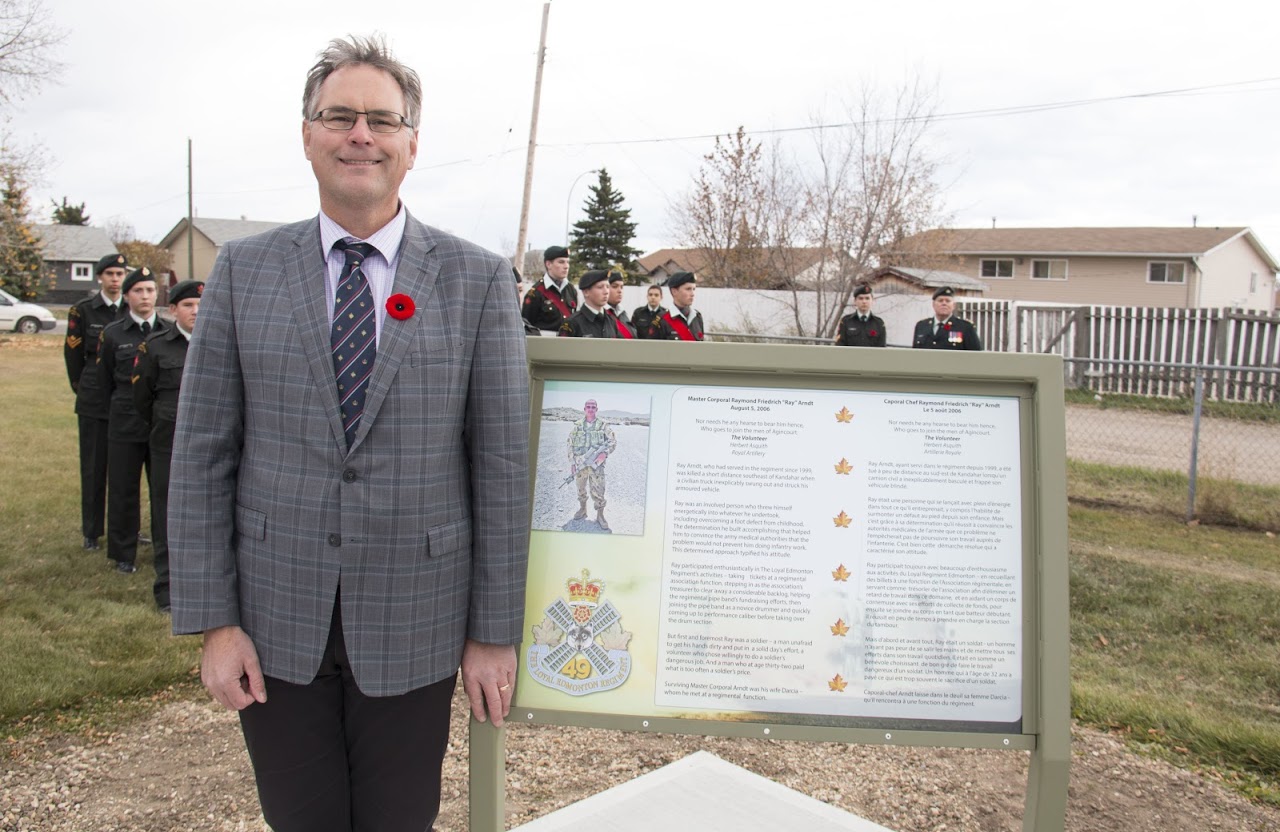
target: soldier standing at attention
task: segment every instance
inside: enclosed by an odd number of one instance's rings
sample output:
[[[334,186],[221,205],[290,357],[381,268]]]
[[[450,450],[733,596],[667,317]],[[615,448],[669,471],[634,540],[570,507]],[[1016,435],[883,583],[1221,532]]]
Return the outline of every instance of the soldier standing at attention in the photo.
[[[934,316],[924,319],[915,325],[912,348],[980,351],[984,349],[974,326],[969,321],[954,316],[954,293],[952,287],[940,287],[933,295]]]
[[[197,316],[204,282],[189,280],[177,283],[169,293],[169,310],[175,325],[168,329],[153,333],[139,348],[132,381],[132,393],[138,413],[150,426],[149,449],[150,456],[149,479],[154,540],[153,552],[156,575],[153,593],[158,608],[164,613],[170,609],[167,528],[169,475],[180,387],[188,346]]]
[[[579,287],[583,300],[582,306],[560,326],[558,336],[563,337],[596,338],[633,338],[634,334],[629,325],[610,315],[611,310],[608,306],[609,287],[608,272],[601,270],[592,270],[583,273],[579,281]]]
[[[886,328],[883,320],[871,313],[873,294],[871,287],[865,283],[855,287],[854,294],[855,312],[842,318],[839,324],[835,340],[835,345],[852,346],[886,347]]]
[[[636,331],[638,338],[649,338],[650,329],[662,315],[666,314],[667,310],[661,306],[662,296],[662,288],[658,285],[650,285],[647,290],[647,306],[638,307],[632,314],[631,322]]]
[[[133,398],[132,385],[134,362],[139,346],[154,332],[164,332],[170,327],[155,314],[157,287],[154,275],[149,268],[143,267],[131,273],[124,281],[122,289],[130,311],[102,331],[98,360],[99,379],[110,399],[108,435],[109,443],[108,465],[107,556],[114,561],[116,570],[128,574],[134,573],[140,523],[140,485],[144,468],[150,472],[149,427],[139,414]]]
[[[619,321],[630,326],[631,322],[627,313],[621,306],[624,288],[624,277],[621,272],[614,270],[607,271],[609,284],[608,307],[607,312],[611,312]]]
[[[544,265],[546,272],[542,280],[535,284],[525,295],[522,307],[522,317],[539,329],[556,332],[577,308],[579,300],[577,291],[567,279],[570,264],[568,249],[553,245],[544,251]]]
[[[689,272],[677,272],[668,279],[667,283],[675,309],[658,317],[650,327],[648,338],[661,340],[704,341],[704,328],[701,314],[692,308],[696,290],[696,279],[694,274]]]
[[[568,439],[568,451],[572,473],[576,482],[580,506],[573,519],[581,520],[587,517],[588,489],[596,511],[596,524],[604,531],[611,530],[603,514],[606,503],[605,494],[606,479],[605,466],[607,459],[616,449],[617,441],[612,428],[597,415],[598,407],[596,400],[590,399],[584,403],[584,418],[575,422]]]
[[[124,255],[116,253],[101,257],[94,269],[101,289],[77,303],[69,309],[64,357],[70,384],[76,395],[75,408],[79,425],[80,472],[83,549],[99,550],[104,529],[107,484],[108,416],[108,396],[98,382],[97,361],[100,337],[103,329],[122,315],[127,307],[121,295],[121,285],[127,273],[127,261]]]

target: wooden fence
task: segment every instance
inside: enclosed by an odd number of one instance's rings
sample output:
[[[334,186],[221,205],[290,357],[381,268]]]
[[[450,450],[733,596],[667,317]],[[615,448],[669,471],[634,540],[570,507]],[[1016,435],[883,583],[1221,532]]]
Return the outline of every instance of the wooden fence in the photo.
[[[1006,301],[958,299],[957,313],[974,322],[987,349],[998,351],[1052,353],[1068,358],[1067,385],[1108,392],[1158,396],[1190,396],[1194,371],[1185,365],[1207,365],[1227,368],[1212,374],[1207,395],[1220,400],[1280,403],[1275,372],[1250,372],[1249,368],[1270,369],[1280,368],[1280,315],[1236,310],[1093,306],[1038,306]],[[1088,359],[1139,362],[1135,365],[1090,363]]]

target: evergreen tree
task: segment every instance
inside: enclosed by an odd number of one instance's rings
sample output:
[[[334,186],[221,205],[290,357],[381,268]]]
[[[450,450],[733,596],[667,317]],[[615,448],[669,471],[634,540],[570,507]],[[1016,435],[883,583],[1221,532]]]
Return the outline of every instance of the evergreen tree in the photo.
[[[65,225],[88,226],[90,218],[85,212],[85,202],[78,205],[70,204],[64,195],[61,205],[51,199],[51,203],[54,207],[52,217],[54,224]]]
[[[629,220],[630,209],[622,207],[624,198],[620,191],[615,189],[607,170],[600,169],[598,184],[589,187],[591,194],[584,204],[585,218],[575,223],[571,235],[571,273],[575,276],[586,270],[619,267],[626,273],[637,269],[635,259],[641,252],[630,245],[637,225]]]
[[[12,166],[2,166],[0,170],[0,185],[4,189],[0,193],[0,287],[21,300],[33,300],[42,292],[45,274],[41,242],[29,218],[29,206],[25,184],[18,169]]]

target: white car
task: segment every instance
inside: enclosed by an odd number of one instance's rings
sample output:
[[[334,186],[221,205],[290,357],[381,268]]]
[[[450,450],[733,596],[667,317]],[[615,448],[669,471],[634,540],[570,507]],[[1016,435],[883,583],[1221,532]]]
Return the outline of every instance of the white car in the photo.
[[[28,334],[34,334],[55,328],[57,321],[50,311],[42,306],[21,301],[0,289],[0,331],[12,331]]]

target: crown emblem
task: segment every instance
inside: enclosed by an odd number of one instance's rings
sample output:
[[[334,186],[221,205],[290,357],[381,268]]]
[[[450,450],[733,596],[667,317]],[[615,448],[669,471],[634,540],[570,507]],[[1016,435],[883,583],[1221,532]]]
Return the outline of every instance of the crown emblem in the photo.
[[[571,578],[566,582],[569,604],[576,606],[584,606],[593,607],[597,606],[605,585],[601,579],[590,579],[588,570],[583,569],[580,578]]]

